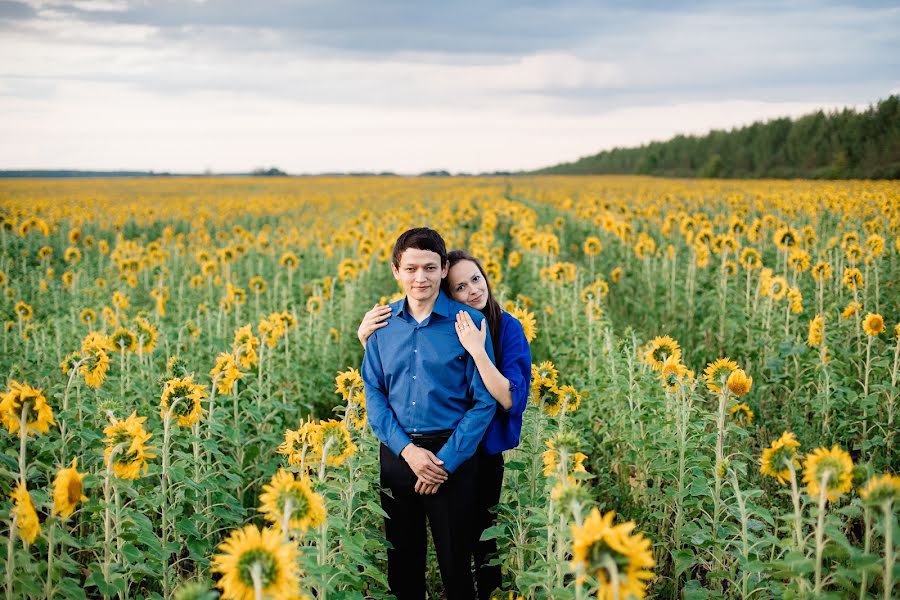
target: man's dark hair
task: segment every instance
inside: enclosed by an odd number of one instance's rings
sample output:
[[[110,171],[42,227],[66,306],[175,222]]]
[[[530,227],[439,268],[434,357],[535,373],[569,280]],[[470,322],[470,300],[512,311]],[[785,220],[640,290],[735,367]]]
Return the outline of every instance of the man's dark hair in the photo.
[[[447,252],[445,242],[441,235],[434,230],[424,227],[411,229],[400,235],[394,245],[392,256],[392,263],[395,268],[399,268],[401,256],[404,251],[410,248],[435,252],[441,257],[441,267],[447,264]]]

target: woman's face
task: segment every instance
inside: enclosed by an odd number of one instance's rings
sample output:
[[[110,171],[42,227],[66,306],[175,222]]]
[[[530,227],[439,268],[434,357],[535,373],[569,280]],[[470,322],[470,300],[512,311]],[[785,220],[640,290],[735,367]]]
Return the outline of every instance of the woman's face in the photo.
[[[478,310],[482,310],[486,306],[489,294],[485,278],[475,263],[469,260],[461,260],[452,266],[449,270],[447,277],[451,294],[454,299]]]

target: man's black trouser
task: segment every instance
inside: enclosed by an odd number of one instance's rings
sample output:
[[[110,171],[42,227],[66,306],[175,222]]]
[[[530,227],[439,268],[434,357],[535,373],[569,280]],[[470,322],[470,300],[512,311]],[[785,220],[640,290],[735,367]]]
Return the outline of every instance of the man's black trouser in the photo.
[[[381,504],[388,517],[385,521],[386,538],[394,548],[388,549],[388,580],[391,592],[400,600],[423,600],[425,596],[425,580],[427,549],[426,518],[430,526],[447,600],[473,600],[475,596],[471,559],[475,528],[475,510],[477,475],[477,454],[461,464],[440,487],[435,495],[418,495],[414,489],[417,478],[404,460],[396,456],[383,443],[380,450],[381,488],[389,489],[392,497],[381,492]],[[436,453],[446,441],[446,436],[438,436],[432,439],[415,439],[415,444]]]
[[[504,463],[502,453],[488,454],[480,447],[476,454],[478,461],[476,509],[476,525],[474,553],[474,559],[478,596],[479,600],[490,600],[495,589],[501,588],[502,584],[501,566],[497,565],[488,565],[497,555],[497,547],[496,538],[483,541],[479,541],[482,532],[496,523],[496,507],[500,500],[504,474]]]

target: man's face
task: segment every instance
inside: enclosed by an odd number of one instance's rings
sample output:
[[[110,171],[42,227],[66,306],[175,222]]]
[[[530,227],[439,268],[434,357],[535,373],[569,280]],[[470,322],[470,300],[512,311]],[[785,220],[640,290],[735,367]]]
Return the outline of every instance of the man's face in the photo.
[[[409,298],[418,301],[428,301],[437,296],[440,288],[441,280],[447,275],[447,265],[441,266],[441,256],[435,252],[413,248],[408,248],[401,254],[399,269],[392,264],[392,270],[395,278],[400,282]]]

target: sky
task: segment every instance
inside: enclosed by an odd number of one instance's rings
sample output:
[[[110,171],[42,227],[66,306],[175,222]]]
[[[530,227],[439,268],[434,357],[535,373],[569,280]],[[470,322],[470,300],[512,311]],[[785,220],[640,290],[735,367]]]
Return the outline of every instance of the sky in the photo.
[[[754,121],[848,107],[863,108],[900,90],[900,4],[884,2],[656,2],[443,0],[0,0],[0,169],[56,168],[98,170],[129,169],[180,172],[238,172],[274,166],[293,174],[360,171],[411,173],[440,169],[458,173],[535,169],[613,148],[748,124]]]

